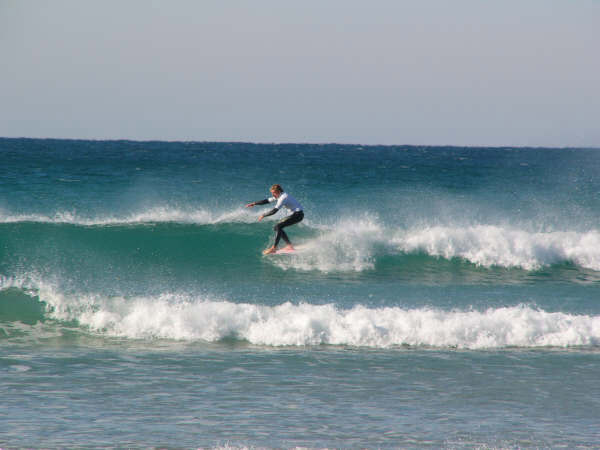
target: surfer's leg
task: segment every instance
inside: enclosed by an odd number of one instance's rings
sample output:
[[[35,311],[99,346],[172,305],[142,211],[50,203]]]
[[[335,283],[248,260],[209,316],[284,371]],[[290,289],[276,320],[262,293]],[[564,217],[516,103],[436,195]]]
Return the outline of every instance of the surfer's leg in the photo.
[[[274,245],[276,248],[281,238],[286,242],[287,246],[291,246],[292,245],[288,237],[283,228],[298,223],[303,219],[304,215],[302,211],[298,211],[293,213],[292,215],[284,219],[275,225],[274,229],[276,233]]]
[[[276,234],[275,236],[274,247],[277,247],[281,238],[289,245],[291,244],[287,235],[282,229],[285,225],[282,221],[274,226],[274,229]]]

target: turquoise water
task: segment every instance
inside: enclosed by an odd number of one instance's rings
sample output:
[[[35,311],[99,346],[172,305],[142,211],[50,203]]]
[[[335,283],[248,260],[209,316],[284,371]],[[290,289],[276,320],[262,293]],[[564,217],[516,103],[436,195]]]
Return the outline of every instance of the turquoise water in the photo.
[[[418,147],[365,147],[346,145],[266,145],[252,144],[0,139],[0,389],[3,406],[0,416],[0,447],[110,446],[231,447],[594,447],[600,443],[600,244],[600,154],[597,150],[561,149]],[[305,220],[287,232],[299,250],[296,254],[265,257],[260,253],[272,241],[272,227],[283,212],[257,223],[257,216],[271,207],[244,208],[245,203],[265,198],[272,183],[280,183],[305,206]]]

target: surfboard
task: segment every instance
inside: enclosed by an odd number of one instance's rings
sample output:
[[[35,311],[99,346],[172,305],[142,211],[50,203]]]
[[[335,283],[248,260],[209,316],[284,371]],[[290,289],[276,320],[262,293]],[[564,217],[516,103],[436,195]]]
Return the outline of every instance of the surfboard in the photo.
[[[274,253],[265,254],[265,256],[275,255],[286,254],[292,254],[296,253],[304,247],[302,246],[295,246],[294,250],[290,250],[285,248],[285,247],[277,249]]]
[[[277,250],[272,254],[286,254],[295,253],[296,250],[294,248],[294,250],[282,248]]]

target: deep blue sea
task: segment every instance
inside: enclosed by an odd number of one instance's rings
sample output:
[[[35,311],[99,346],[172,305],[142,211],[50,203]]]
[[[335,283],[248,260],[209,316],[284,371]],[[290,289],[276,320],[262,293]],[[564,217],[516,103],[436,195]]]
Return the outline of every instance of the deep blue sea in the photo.
[[[600,447],[600,149],[478,148],[443,147],[0,139],[0,447],[357,448],[545,448]],[[287,230],[298,252],[286,255],[261,255],[273,240],[273,226],[286,212],[257,221],[272,205],[245,208],[248,202],[265,199],[276,182],[303,204],[306,219]]]

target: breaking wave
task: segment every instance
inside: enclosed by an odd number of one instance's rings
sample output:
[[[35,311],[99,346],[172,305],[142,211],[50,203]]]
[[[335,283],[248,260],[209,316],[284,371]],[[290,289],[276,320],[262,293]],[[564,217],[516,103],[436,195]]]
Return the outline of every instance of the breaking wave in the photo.
[[[570,262],[586,269],[600,270],[600,232],[596,230],[585,232],[558,231],[554,232],[529,232],[514,228],[489,225],[464,227],[428,227],[403,233],[392,240],[404,252],[424,252],[430,255],[448,259],[461,258],[478,265],[486,267],[496,266],[507,267],[517,267],[527,270],[535,270],[545,266],[566,262]]]
[[[333,304],[320,305],[285,302],[275,306],[240,303],[189,294],[165,293],[157,296],[113,297],[91,294],[65,294],[52,286],[41,283],[35,288],[23,281],[3,279],[0,284],[0,302],[19,301],[9,295],[9,290],[20,289],[22,294],[45,304],[42,320],[52,320],[61,323],[74,321],[83,329],[103,336],[136,339],[162,339],[210,342],[235,340],[263,346],[306,346],[329,345],[387,349],[403,346],[472,349],[490,349],[510,347],[534,348],[539,347],[596,347],[600,345],[600,316],[580,315],[558,312],[549,312],[526,305],[492,308],[484,310],[445,310],[428,307],[409,309],[398,306],[377,308],[368,307],[360,304],[348,309],[342,309]],[[12,322],[20,322],[19,317],[12,316]],[[0,316],[0,323],[10,318]]]
[[[600,231],[577,232],[573,231],[533,232],[508,226],[484,225],[462,226],[427,226],[405,230],[387,227],[371,219],[341,220],[332,227],[319,227],[319,235],[303,243],[300,252],[277,263],[283,268],[291,268],[299,270],[340,271],[361,271],[375,269],[379,258],[383,256],[397,256],[417,254],[448,260],[458,259],[485,268],[497,267],[522,269],[528,271],[534,271],[552,265],[569,263],[585,269],[600,271]]]

